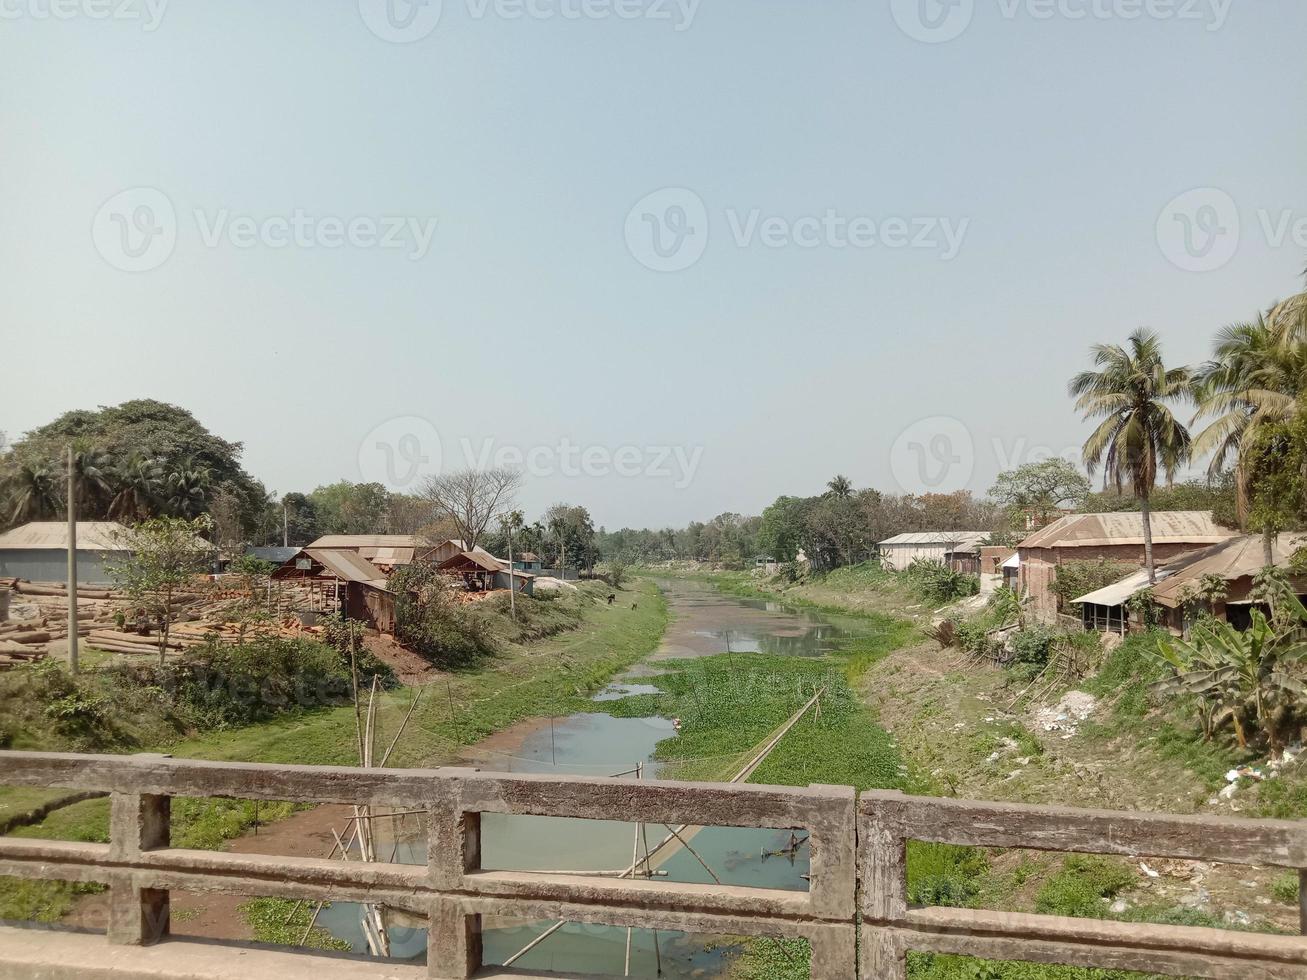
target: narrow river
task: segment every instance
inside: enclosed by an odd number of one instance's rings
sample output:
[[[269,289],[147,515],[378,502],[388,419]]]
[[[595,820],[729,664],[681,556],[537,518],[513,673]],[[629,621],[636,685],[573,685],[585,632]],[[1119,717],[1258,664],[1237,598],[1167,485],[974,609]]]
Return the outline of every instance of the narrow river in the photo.
[[[746,655],[751,652],[810,657],[822,656],[868,628],[864,622],[789,608],[775,602],[732,597],[705,583],[680,579],[659,581],[672,612],[672,622],[657,652],[595,697],[595,711],[559,719],[530,719],[467,750],[466,763],[490,770],[600,777],[628,773],[642,765],[645,778],[656,778],[660,769],[653,755],[659,741],[676,736],[672,720],[659,717],[616,718],[602,711],[606,701],[655,690],[640,681],[658,672],[660,661],[730,652]],[[573,819],[490,815],[483,818],[483,867],[496,870],[611,871],[630,867],[636,842],[633,824]],[[723,884],[806,891],[809,855],[803,846],[791,856],[765,857],[789,844],[790,832],[720,827],[702,829],[692,838],[693,849]],[[626,929],[568,924],[512,963],[525,970],[622,975],[626,967]],[[631,977],[699,978],[721,976],[731,947],[719,938],[637,930],[632,933]],[[555,923],[489,919],[482,925],[486,965],[502,965]],[[653,859],[654,868],[669,881],[709,883],[713,877],[690,851],[678,846]],[[359,951],[366,951],[357,904],[339,903],[323,911],[318,923]],[[392,956],[419,957],[426,947],[426,930],[392,928]],[[400,841],[397,861],[425,862],[423,844]],[[669,833],[660,825],[645,829],[650,848]]]

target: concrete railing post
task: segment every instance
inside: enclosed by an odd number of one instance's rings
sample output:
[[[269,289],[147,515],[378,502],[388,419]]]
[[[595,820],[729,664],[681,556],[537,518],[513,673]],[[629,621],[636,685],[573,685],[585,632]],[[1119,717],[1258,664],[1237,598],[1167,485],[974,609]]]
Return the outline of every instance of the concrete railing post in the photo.
[[[108,937],[111,942],[120,944],[147,945],[158,941],[169,933],[169,891],[143,886],[131,872],[113,876],[110,885]],[[170,797],[129,793],[111,794],[110,853],[112,860],[134,861],[145,851],[167,848],[170,842]]]
[[[907,840],[901,811],[892,794],[885,793],[861,800],[858,834],[859,859],[861,879],[861,909],[863,922],[860,977],[864,980],[907,980],[906,951],[892,927],[907,916]]]
[[[455,893],[462,888],[464,875],[481,869],[481,813],[462,810],[455,799],[435,803],[431,811],[428,832],[428,872],[433,889]],[[428,975],[439,980],[463,980],[474,975],[482,967],[481,920],[478,914],[467,911],[456,896],[439,896],[431,902],[428,940]]]

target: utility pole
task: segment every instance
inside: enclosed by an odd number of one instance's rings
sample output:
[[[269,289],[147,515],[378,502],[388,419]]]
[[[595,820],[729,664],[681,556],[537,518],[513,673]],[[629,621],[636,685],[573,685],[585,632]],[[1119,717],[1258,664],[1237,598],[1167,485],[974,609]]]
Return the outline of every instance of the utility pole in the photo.
[[[511,516],[506,524],[508,544],[508,554],[510,589],[510,607],[512,619],[516,622],[516,616],[515,597],[516,591],[513,558],[512,533],[512,517]]]
[[[78,651],[77,562],[77,536],[76,485],[73,448],[70,443],[67,454],[67,538],[68,542],[67,559],[68,625],[68,655],[70,672],[75,675],[79,672]]]
[[[283,499],[283,547],[288,547],[288,509],[285,496]]]

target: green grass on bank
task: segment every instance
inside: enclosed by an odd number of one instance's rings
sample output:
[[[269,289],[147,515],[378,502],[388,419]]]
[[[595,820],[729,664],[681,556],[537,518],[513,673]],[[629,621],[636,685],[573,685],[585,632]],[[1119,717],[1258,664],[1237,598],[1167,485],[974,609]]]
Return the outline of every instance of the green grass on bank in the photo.
[[[907,577],[887,572],[876,562],[865,562],[858,565],[838,568],[828,572],[810,573],[796,582],[785,582],[779,577],[766,578],[749,571],[703,571],[681,568],[645,568],[640,573],[657,578],[684,579],[711,583],[725,593],[745,598],[780,600],[790,605],[835,615],[886,615],[911,618],[929,609],[930,605],[913,589],[913,583]]]

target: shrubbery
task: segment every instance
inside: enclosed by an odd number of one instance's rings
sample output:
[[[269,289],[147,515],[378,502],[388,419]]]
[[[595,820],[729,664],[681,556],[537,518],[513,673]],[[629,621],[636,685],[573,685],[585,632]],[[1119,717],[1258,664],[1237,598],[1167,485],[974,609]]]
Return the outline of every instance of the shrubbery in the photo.
[[[452,596],[447,582],[428,563],[399,567],[390,578],[388,587],[397,594],[395,635],[398,640],[421,654],[437,666],[448,669],[472,666],[495,652],[497,645],[486,621]]]
[[[161,666],[152,660],[122,662],[74,677],[52,660],[0,675],[0,719],[6,729],[21,734],[19,747],[79,751],[122,750],[165,743],[194,731],[228,728],[266,720],[287,712],[349,703],[353,694],[349,657],[325,644],[308,639],[261,638],[238,646],[211,644],[191,650],[181,659]],[[361,648],[356,654],[361,684],[370,685],[375,675],[390,683],[390,670]]]
[[[1070,609],[1073,600],[1119,581],[1136,570],[1137,566],[1105,559],[1070,561],[1058,566],[1056,578],[1049,588],[1056,595],[1063,610]]]
[[[932,604],[941,605],[978,594],[980,585],[978,576],[957,572],[939,562],[916,559],[903,573],[909,578],[914,590],[922,599]]]

